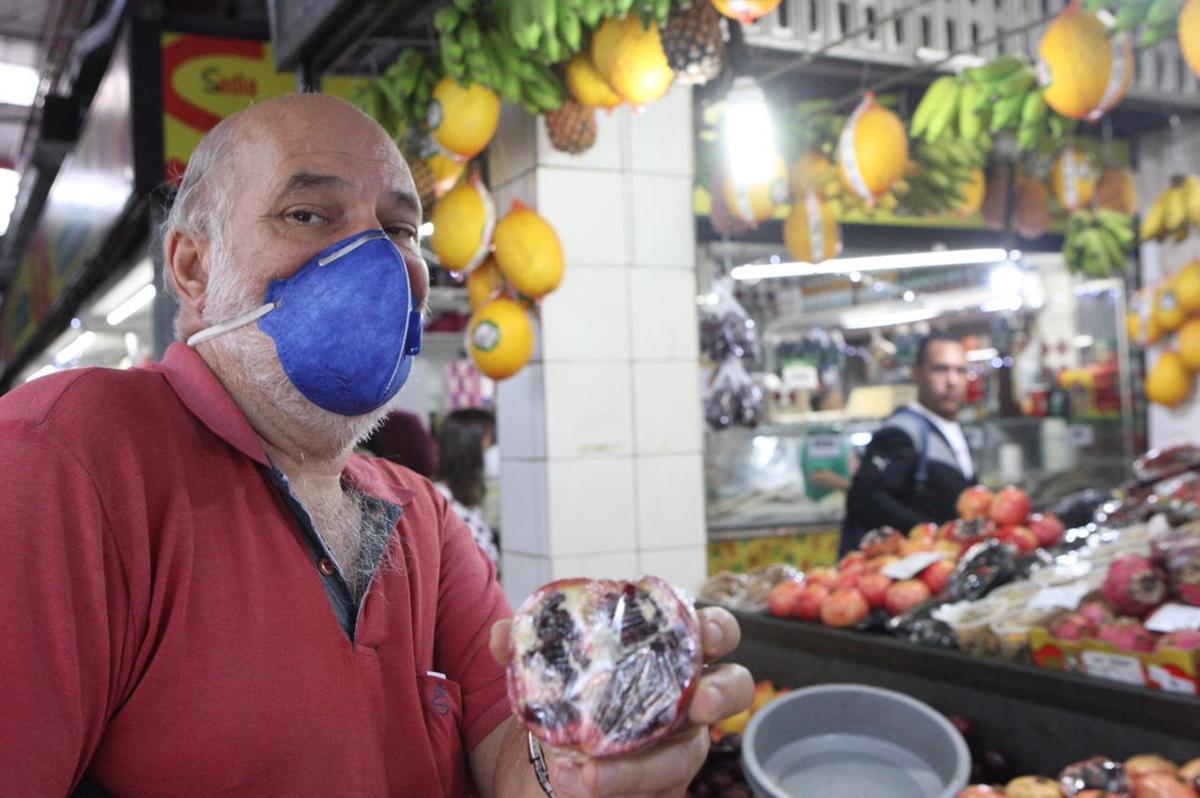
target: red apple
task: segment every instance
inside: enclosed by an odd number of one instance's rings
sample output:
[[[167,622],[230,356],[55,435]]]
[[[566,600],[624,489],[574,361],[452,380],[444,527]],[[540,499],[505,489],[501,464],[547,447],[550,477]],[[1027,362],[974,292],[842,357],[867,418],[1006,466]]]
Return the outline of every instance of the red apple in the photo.
[[[961,519],[969,520],[987,516],[993,497],[991,491],[980,485],[976,485],[967,488],[959,496],[956,503],[956,509]]]
[[[1037,538],[1040,546],[1044,548],[1054,546],[1061,541],[1064,531],[1064,525],[1055,515],[1038,513],[1030,516],[1028,523],[1029,528]]]
[[[933,595],[939,594],[945,589],[956,566],[954,562],[943,559],[931,564],[922,571],[918,577],[926,584]]]
[[[1007,486],[993,496],[988,514],[991,521],[1002,527],[1024,524],[1028,518],[1031,506],[1031,502],[1027,493],[1013,486]]]
[[[917,579],[911,579],[898,582],[890,586],[885,593],[885,607],[890,614],[895,615],[903,614],[922,602],[930,598],[932,592],[924,582]]]
[[[902,558],[896,555],[883,555],[875,557],[868,561],[866,573],[879,573],[884,568],[893,563],[900,562]]]
[[[856,589],[840,589],[831,593],[822,606],[820,613],[821,621],[826,625],[839,627],[854,626],[864,621],[869,613],[869,603],[862,593]]]
[[[829,588],[821,584],[811,582],[806,584],[800,594],[793,602],[793,617],[808,621],[815,621],[820,618],[821,608],[830,594]]]
[[[1163,772],[1155,772],[1135,779],[1135,798],[1197,798],[1200,794],[1179,775]]]
[[[771,615],[782,618],[792,617],[795,600],[804,589],[803,583],[789,579],[775,585],[768,594],[768,609]]]
[[[1035,534],[1028,527],[1016,525],[1002,527],[997,534],[997,538],[1002,542],[1013,545],[1021,555],[1032,553],[1037,550],[1039,543]]]
[[[837,565],[837,571],[844,572],[848,569],[865,567],[868,557],[864,552],[858,551],[847,553]]]
[[[837,584],[837,589],[844,589],[857,588],[860,580],[863,575],[860,571],[854,570],[839,573]]]
[[[890,554],[897,554],[905,537],[894,529],[886,528],[868,533],[860,544],[861,550],[869,557]]]
[[[837,571],[829,567],[819,567],[813,569],[806,574],[806,581],[810,583],[820,584],[832,590],[837,586],[839,575]]]
[[[857,587],[867,599],[872,608],[884,607],[886,591],[894,581],[881,573],[869,573],[860,578]]]

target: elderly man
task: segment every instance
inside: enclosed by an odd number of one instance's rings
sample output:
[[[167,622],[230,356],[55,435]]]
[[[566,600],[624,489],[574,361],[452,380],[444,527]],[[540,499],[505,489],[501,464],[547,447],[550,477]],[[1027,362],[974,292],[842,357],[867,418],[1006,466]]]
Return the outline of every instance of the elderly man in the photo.
[[[508,712],[503,664],[510,608],[469,533],[428,481],[388,462],[353,455],[354,446],[386,415],[419,347],[419,311],[429,285],[416,234],[422,215],[408,168],[385,130],[340,99],[308,94],[266,102],[221,122],[199,145],[184,178],[164,236],[167,282],[179,298],[178,335],[161,364],[127,371],[77,370],[33,382],[0,399],[0,556],[8,569],[0,584],[1,631],[0,796],[67,795],[79,785],[113,794],[154,795],[540,795],[525,733]],[[620,759],[580,762],[548,752],[551,786],[560,795],[679,795],[707,753],[706,724],[747,707],[753,690],[744,668],[722,666],[709,669],[690,707],[691,726],[648,752]],[[737,645],[738,625],[727,612],[704,612],[705,655],[720,657]]]

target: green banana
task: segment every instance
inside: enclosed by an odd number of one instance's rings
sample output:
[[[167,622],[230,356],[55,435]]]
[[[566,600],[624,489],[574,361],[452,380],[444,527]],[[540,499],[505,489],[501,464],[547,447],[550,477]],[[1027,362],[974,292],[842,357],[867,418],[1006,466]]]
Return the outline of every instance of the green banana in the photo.
[[[1019,119],[1022,110],[1024,99],[1023,94],[1002,97],[994,103],[989,129],[993,134],[1013,127]]]
[[[1021,123],[1025,125],[1041,127],[1045,121],[1048,112],[1048,108],[1041,90],[1035,90],[1026,94],[1022,104]]]
[[[987,93],[979,83],[969,82],[962,88],[958,105],[958,133],[962,138],[972,141],[978,140],[981,134],[985,132],[987,122],[984,111],[979,108],[980,99]]]
[[[453,5],[464,14],[471,14],[474,10],[475,0],[453,0]]]
[[[1028,64],[1024,58],[1014,55],[1006,54],[998,57],[981,67],[977,67],[966,71],[967,77],[973,81],[984,83],[992,83],[1005,77]]]
[[[1032,68],[1027,67],[1016,71],[1003,79],[993,83],[995,94],[1000,99],[1015,96],[1023,96],[1037,84],[1037,76]]]
[[[558,26],[559,38],[565,44],[568,51],[567,55],[572,55],[580,50],[582,46],[582,26],[580,18],[574,10],[564,7],[559,14]]]
[[[1175,22],[1186,4],[1186,0],[1154,0],[1146,16],[1146,23],[1155,26],[1160,26]]]
[[[452,32],[456,29],[462,18],[461,12],[456,8],[452,6],[446,6],[438,11],[434,17],[434,27],[439,33],[448,34]]]
[[[944,90],[942,100],[932,113],[928,121],[924,136],[926,141],[935,141],[948,131],[957,114],[958,98],[962,88],[958,80],[952,78],[948,89]]]

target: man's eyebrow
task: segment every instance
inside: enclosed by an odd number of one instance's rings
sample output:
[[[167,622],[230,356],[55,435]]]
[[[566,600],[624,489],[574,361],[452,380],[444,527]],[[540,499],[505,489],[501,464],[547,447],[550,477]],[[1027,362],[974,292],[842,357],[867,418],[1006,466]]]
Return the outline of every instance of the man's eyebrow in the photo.
[[[415,215],[421,215],[422,211],[420,200],[418,196],[414,193],[400,189],[385,193],[384,198],[389,201],[402,206],[409,210]]]
[[[309,189],[350,187],[350,182],[337,176],[301,171],[292,174],[285,183],[279,193],[283,195],[297,191]]]

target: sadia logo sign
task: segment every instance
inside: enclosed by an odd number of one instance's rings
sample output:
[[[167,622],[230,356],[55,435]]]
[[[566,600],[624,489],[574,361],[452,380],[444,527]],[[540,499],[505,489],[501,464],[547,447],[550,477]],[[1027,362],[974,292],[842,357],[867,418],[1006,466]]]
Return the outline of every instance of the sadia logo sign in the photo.
[[[219,94],[246,97],[255,97],[258,93],[258,84],[253,78],[241,71],[230,75],[223,74],[221,69],[216,66],[210,66],[201,70],[200,81],[204,91],[210,94]]]

